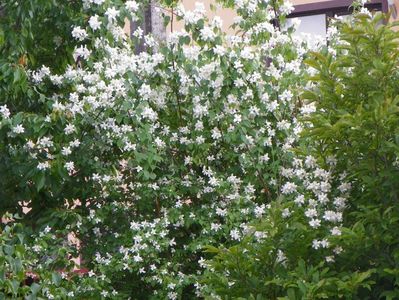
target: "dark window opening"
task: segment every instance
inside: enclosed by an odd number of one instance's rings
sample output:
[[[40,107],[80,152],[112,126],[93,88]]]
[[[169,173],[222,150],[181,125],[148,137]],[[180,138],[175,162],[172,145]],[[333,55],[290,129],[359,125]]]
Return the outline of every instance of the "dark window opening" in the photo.
[[[324,1],[306,4],[296,5],[293,13],[289,15],[288,20],[292,18],[298,18],[302,21],[297,33],[303,32],[312,34],[325,35],[328,27],[329,20],[335,16],[343,16],[351,14],[353,10],[351,7],[352,1],[350,0],[333,0],[331,1]],[[371,11],[377,11],[388,12],[388,4],[387,0],[372,0],[364,6]]]

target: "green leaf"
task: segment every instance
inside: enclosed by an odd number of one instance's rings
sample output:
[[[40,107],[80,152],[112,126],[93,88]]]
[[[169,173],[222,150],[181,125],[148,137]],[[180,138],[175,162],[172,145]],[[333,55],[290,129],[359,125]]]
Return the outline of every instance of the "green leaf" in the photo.
[[[38,178],[36,186],[37,188],[38,193],[44,186],[46,181],[46,178],[45,173],[41,172],[38,174]]]
[[[59,286],[61,282],[62,278],[61,275],[57,272],[53,272],[52,275],[52,282],[57,286]]]
[[[40,285],[34,282],[31,286],[30,288],[32,292],[32,295],[35,296],[36,296],[39,291],[40,291],[41,287]]]

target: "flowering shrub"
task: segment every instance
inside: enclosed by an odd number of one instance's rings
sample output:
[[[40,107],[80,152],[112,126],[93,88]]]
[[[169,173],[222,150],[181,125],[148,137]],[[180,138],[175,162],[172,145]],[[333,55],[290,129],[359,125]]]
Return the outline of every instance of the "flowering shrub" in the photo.
[[[220,30],[221,19],[206,20],[204,7],[199,5],[190,13],[179,7],[177,14],[185,23],[185,32],[173,33],[165,47],[160,47],[158,52],[135,54],[133,44],[126,38],[121,27],[125,17],[135,18],[139,8],[136,2],[116,3],[85,1],[89,16],[86,23],[73,28],[71,34],[77,44],[73,56],[77,63],[68,67],[64,74],[54,74],[46,67],[30,71],[30,77],[43,99],[42,110],[36,115],[13,111],[10,106],[2,106],[2,130],[8,142],[9,155],[21,169],[29,188],[35,191],[30,198],[32,207],[51,201],[51,206],[77,205],[85,219],[77,232],[84,244],[83,254],[89,265],[100,270],[127,296],[136,297],[136,288],[123,284],[130,278],[137,286],[146,283],[142,298],[152,293],[161,298],[188,297],[194,293],[194,286],[203,266],[202,249],[207,244],[229,243],[239,240],[246,229],[246,223],[255,216],[262,216],[266,204],[280,194],[281,184],[280,167],[284,165],[290,155],[287,151],[294,144],[301,129],[296,119],[300,107],[297,88],[304,83],[302,60],[306,51],[306,45],[290,36],[289,32],[279,29],[291,7],[288,3],[255,2],[248,6],[237,3],[240,16],[236,25],[246,31],[245,35],[227,38]],[[158,44],[150,35],[144,39],[149,48]],[[139,29],[132,36],[142,37]]]
[[[27,237],[28,230],[21,224],[11,219],[0,230],[0,299],[65,299],[82,298],[99,299],[99,294],[103,295],[109,291],[108,284],[101,275],[92,271],[77,269],[72,258],[79,255],[76,244],[64,237],[72,230],[55,230],[47,226],[35,234]]]
[[[222,248],[208,247],[208,251],[217,255],[208,263],[208,269],[203,278],[203,292],[217,298],[216,295],[240,296],[244,298],[263,299],[282,297],[289,299],[315,299],[333,297],[349,297],[360,287],[370,287],[368,278],[371,272],[346,271],[337,276],[334,269],[336,260],[344,250],[341,243],[337,241],[342,234],[343,215],[349,195],[351,184],[347,182],[345,174],[337,174],[335,167],[336,160],[330,158],[328,171],[321,169],[313,157],[309,156],[304,160],[294,159],[293,168],[281,170],[287,182],[282,188],[282,195],[267,205],[263,216],[257,220],[253,218],[242,241],[237,245]]]
[[[382,298],[393,299],[399,296],[397,285],[398,251],[398,234],[396,228],[399,214],[397,204],[399,187],[397,178],[399,173],[398,164],[398,88],[396,81],[398,74],[398,34],[394,24],[382,25],[387,22],[387,17],[379,12],[373,16],[363,10],[356,18],[353,24],[344,22],[338,26],[340,33],[332,42],[332,49],[328,52],[312,55],[309,65],[315,68],[315,76],[311,79],[317,82],[313,90],[305,94],[307,99],[317,100],[317,111],[309,120],[314,127],[307,132],[315,141],[313,149],[322,162],[327,155],[336,154],[338,169],[346,172],[353,183],[353,188],[344,220],[345,229],[339,242],[345,250],[338,266],[344,270],[348,269],[373,272],[371,279],[375,282],[371,292],[361,293],[360,297]]]
[[[19,118],[30,118],[30,124],[29,128],[38,132],[42,129],[41,119],[37,119],[43,112],[43,100],[35,87],[31,84],[26,72],[28,68],[35,69],[39,68],[44,64],[59,72],[65,69],[66,64],[74,62],[69,52],[73,51],[75,42],[71,38],[71,27],[78,19],[83,18],[82,5],[79,1],[51,1],[33,0],[19,3],[12,1],[2,1],[0,9],[0,97],[1,115],[7,118],[9,108],[14,116],[19,113]],[[1,201],[0,208],[0,213],[10,212],[22,214],[21,207],[17,202],[32,199],[35,207],[31,212],[34,216],[43,211],[43,202],[49,207],[52,202],[47,195],[35,195],[35,189],[31,184],[27,184],[31,178],[25,176],[33,167],[19,162],[19,158],[11,155],[8,146],[12,144],[7,136],[8,130],[0,129],[0,197]],[[27,127],[16,126],[15,133],[21,133]],[[51,89],[51,85],[46,88]]]
[[[379,13],[374,15],[360,7],[351,21],[335,21],[336,26],[329,29],[329,46],[321,51],[310,53],[306,62],[309,66],[310,82],[302,97],[305,103],[315,103],[314,111],[301,118],[306,132],[295,152],[306,159],[293,159],[292,167],[280,169],[286,182],[282,187],[282,197],[271,203],[263,220],[252,222],[248,232],[240,243],[231,247],[209,247],[208,251],[217,255],[208,262],[208,270],[203,278],[204,294],[216,298],[223,296],[256,299],[274,299],[280,297],[287,299],[313,299],[326,298],[369,299],[382,298],[393,299],[398,296],[396,275],[397,269],[397,247],[398,235],[395,230],[397,219],[397,157],[397,138],[398,104],[396,100],[398,92],[395,82],[398,73],[397,46],[398,33],[391,28],[397,25],[382,25],[385,15]]]

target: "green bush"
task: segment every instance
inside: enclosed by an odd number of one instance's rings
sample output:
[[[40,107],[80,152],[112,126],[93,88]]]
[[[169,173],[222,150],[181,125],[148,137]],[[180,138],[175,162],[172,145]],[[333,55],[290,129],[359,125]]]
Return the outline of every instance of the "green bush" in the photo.
[[[185,31],[172,33],[167,43],[159,43],[151,36],[144,37],[149,52],[137,54],[134,42],[125,36],[122,27],[126,18],[136,20],[144,4],[140,1],[87,0],[70,31],[70,42],[74,47],[73,52],[60,59],[71,64],[60,69],[55,66],[32,66],[33,70],[22,70],[36,96],[22,99],[22,103],[32,101],[38,110],[30,111],[28,105],[14,107],[12,97],[5,97],[0,106],[0,154],[7,163],[4,198],[11,205],[3,206],[3,210],[18,210],[22,200],[32,211],[22,220],[37,224],[49,224],[56,229],[69,226],[68,213],[79,213],[82,219],[75,231],[82,242],[82,250],[85,266],[99,272],[120,294],[121,298],[185,299],[200,297],[200,289],[195,286],[203,269],[202,249],[206,245],[233,244],[241,237],[246,225],[263,206],[280,194],[281,183],[279,170],[292,155],[288,152],[298,137],[298,88],[305,83],[303,60],[307,48],[306,44],[291,38],[291,29],[279,32],[276,19],[282,22],[293,6],[283,1],[255,2],[249,5],[237,3],[237,11],[241,17],[236,23],[237,35],[230,39],[221,31],[221,19],[207,20],[204,6],[197,4],[192,13],[176,7],[175,14],[185,25]],[[139,29],[132,34],[142,38]],[[114,297],[110,286],[107,297]],[[102,297],[100,289],[95,297]]]
[[[373,16],[362,8],[350,21],[336,21],[337,33],[330,36],[329,45],[324,50],[310,53],[305,63],[309,66],[309,87],[301,96],[305,104],[314,105],[315,111],[302,117],[305,130],[292,167],[284,171],[287,182],[296,182],[297,188],[295,196],[287,195],[272,203],[263,220],[252,223],[252,229],[242,242],[232,247],[208,248],[208,252],[217,254],[208,264],[208,270],[203,278],[204,289],[210,298],[233,299],[374,299],[382,298],[395,299],[399,296],[398,279],[399,208],[397,204],[399,188],[398,174],[399,132],[398,40],[399,35],[394,28],[396,24],[385,24],[389,16],[379,13]],[[329,225],[334,218],[341,221],[333,227]],[[321,192],[321,183],[325,186],[328,193]],[[308,168],[313,163],[313,172]]]
[[[399,167],[398,163],[399,147],[399,88],[398,84],[399,72],[398,34],[395,23],[384,25],[389,17],[378,12],[373,18],[366,14],[359,14],[353,23],[342,22],[339,27],[340,34],[332,43],[335,52],[313,54],[308,61],[309,66],[315,68],[316,72],[311,79],[315,84],[315,88],[305,93],[305,97],[317,103],[317,111],[309,120],[313,127],[309,129],[308,134],[314,142],[315,152],[321,162],[330,155],[336,155],[338,169],[346,172],[353,183],[354,188],[349,202],[344,224],[348,229],[342,237],[345,251],[338,265],[344,270],[357,270],[366,271],[374,269],[372,293],[363,294],[363,299],[373,299],[386,296],[389,300],[399,296],[398,282],[399,236],[397,229],[399,217],[398,195],[399,191]]]
[[[55,230],[47,226],[34,233],[28,228],[17,222],[13,218],[20,218],[16,216],[4,215],[9,221],[0,227],[0,299],[24,299],[28,300],[53,299],[100,299],[103,291],[109,290],[108,282],[104,281],[97,271],[80,269],[75,264],[72,258],[77,258],[79,254],[76,244],[68,240],[67,235],[71,233],[72,227],[64,230]],[[115,293],[114,298],[118,298]]]

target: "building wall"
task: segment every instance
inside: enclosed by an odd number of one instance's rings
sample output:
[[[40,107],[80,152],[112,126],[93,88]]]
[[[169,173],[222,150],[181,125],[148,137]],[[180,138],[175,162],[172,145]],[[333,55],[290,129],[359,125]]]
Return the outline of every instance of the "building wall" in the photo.
[[[223,30],[229,33],[233,33],[233,31],[230,27],[234,20],[235,14],[232,10],[223,8],[219,5],[217,5],[215,0],[181,0],[186,10],[193,10],[195,7],[195,2],[200,2],[204,3],[206,8],[208,12],[208,16],[211,20],[215,16],[220,16],[223,21]],[[388,9],[395,9],[391,17],[391,20],[399,20],[399,0],[388,0]],[[315,3],[327,2],[332,0],[290,0],[295,5],[299,5]],[[168,32],[175,31],[179,31],[183,29],[184,25],[180,22],[175,20],[170,26],[169,24]],[[216,11],[211,11],[210,6],[212,4],[217,6]]]
[[[215,16],[220,16],[223,21],[223,30],[232,33],[233,31],[229,29],[233,22],[236,15],[232,10],[223,8],[218,4],[217,5],[215,0],[204,0],[200,1],[190,0],[183,0],[181,1],[184,6],[186,10],[194,10],[195,6],[195,2],[203,2],[208,13],[208,18],[211,19]],[[173,31],[178,31],[182,30],[184,26],[183,22],[179,22],[175,19],[173,23],[170,25],[169,32],[173,29]],[[218,8],[214,11],[211,11],[210,6],[211,4],[215,5]]]
[[[204,3],[206,8],[208,12],[208,18],[212,19],[215,16],[220,16],[223,21],[223,30],[229,33],[233,33],[233,30],[230,29],[236,15],[231,9],[222,8],[221,5],[217,4],[215,0],[181,0],[186,10],[193,10],[195,7],[195,2],[200,2]],[[182,30],[184,26],[182,22],[179,22],[175,20],[168,29],[168,33],[172,30],[174,31],[178,31]],[[307,4],[317,2],[328,1],[330,0],[290,0],[294,5]],[[216,11],[211,11],[210,7],[211,3],[217,7]]]

